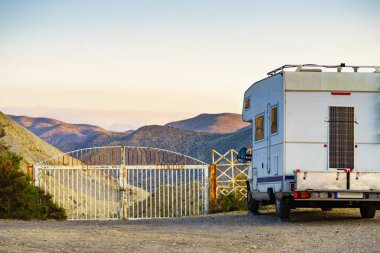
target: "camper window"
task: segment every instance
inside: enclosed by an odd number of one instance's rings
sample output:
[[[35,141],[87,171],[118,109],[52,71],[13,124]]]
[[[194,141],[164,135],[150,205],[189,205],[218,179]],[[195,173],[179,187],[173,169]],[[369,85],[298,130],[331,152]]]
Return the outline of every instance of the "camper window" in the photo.
[[[246,97],[248,98],[245,98],[244,103],[244,109],[246,110],[250,109],[250,105],[251,101],[250,103],[250,97]]]
[[[264,139],[264,115],[262,114],[255,117],[255,141],[259,141]]]
[[[275,107],[272,107],[271,112],[271,134],[276,134],[278,131],[278,117],[277,106],[273,106]]]

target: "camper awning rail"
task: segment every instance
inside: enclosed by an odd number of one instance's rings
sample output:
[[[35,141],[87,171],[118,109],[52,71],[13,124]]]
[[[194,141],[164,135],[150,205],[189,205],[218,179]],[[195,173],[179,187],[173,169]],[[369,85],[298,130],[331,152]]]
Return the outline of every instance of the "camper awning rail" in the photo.
[[[276,74],[284,71],[284,69],[291,68],[296,68],[296,71],[321,71],[321,68],[331,69],[335,69],[338,71],[336,72],[341,72],[342,68],[352,68],[354,72],[358,72],[359,68],[362,68],[369,69],[367,68],[374,69],[376,73],[380,73],[380,66],[369,66],[349,65],[344,64],[346,63],[342,63],[338,65],[328,65],[308,64],[292,64],[284,65],[278,68],[267,73],[268,76],[272,76]],[[309,69],[311,68],[320,68],[318,69]]]

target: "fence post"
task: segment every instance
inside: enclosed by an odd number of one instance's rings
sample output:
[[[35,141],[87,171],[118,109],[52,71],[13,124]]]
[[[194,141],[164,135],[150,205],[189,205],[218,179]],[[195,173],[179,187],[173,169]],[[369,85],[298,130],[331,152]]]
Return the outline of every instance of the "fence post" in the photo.
[[[125,146],[121,146],[121,155],[122,173],[122,180],[121,184],[122,190],[121,204],[122,220],[126,220],[125,207],[125,203],[126,181],[126,165],[125,150]]]
[[[205,215],[209,214],[210,202],[210,197],[209,193],[210,189],[209,178],[209,171],[210,169],[208,165],[204,165],[206,166],[203,166],[204,180],[204,201],[204,213]]]
[[[27,176],[30,177],[32,182],[34,182],[34,172],[33,165],[27,165]]]
[[[39,171],[37,166],[33,165],[32,169],[33,173],[33,178],[35,186],[36,187],[40,186],[39,185]]]
[[[210,166],[210,202],[211,210],[216,204],[217,186],[216,181],[216,166],[217,165],[213,164],[211,165]]]
[[[235,169],[236,169],[234,161],[234,155],[233,151],[235,150],[231,149],[227,152],[229,152],[231,156],[230,155],[231,167],[231,175],[232,187],[235,197],[237,197],[237,191],[235,181]]]

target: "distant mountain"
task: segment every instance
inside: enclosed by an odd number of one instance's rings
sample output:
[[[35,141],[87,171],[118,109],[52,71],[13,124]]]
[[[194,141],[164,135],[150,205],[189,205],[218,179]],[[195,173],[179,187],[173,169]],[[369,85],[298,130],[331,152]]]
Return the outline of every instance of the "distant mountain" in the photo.
[[[127,134],[132,134],[135,130],[129,130],[127,131],[123,132]]]
[[[201,114],[193,118],[183,120],[169,123],[164,126],[168,126],[188,130],[200,132],[217,133],[231,133],[250,125],[242,121],[242,117],[241,114],[229,113],[222,113],[220,114]]]
[[[0,128],[4,129],[6,134],[3,139],[11,151],[23,157],[23,162],[22,160],[21,166],[24,170],[26,165],[31,165],[35,162],[43,160],[57,155],[62,153],[61,151],[44,141],[24,127],[20,125],[2,113],[0,111]]]
[[[118,133],[111,132],[104,129],[100,127],[86,124],[71,124],[63,122],[58,120],[47,118],[37,118],[25,116],[19,116],[7,115],[12,119],[52,145],[61,149],[64,150],[66,145],[76,142],[82,142],[90,136],[102,134],[108,136],[117,135]]]
[[[57,120],[45,118],[35,118],[24,116],[9,116],[48,142],[61,150],[66,152],[83,148],[112,145],[141,146],[160,148],[178,152],[191,156],[206,162],[211,162],[211,150],[215,149],[219,152],[227,152],[230,148],[239,149],[244,146],[251,147],[252,132],[250,127],[243,127],[247,124],[241,122],[241,115],[237,114],[202,114],[192,119],[170,123],[164,126],[155,125],[142,127],[137,130],[120,133],[108,131],[96,126],[81,124],[70,124]],[[189,128],[190,130],[182,128]]]
[[[214,149],[220,152],[225,152],[232,148],[237,150],[244,146],[249,147],[253,144],[251,144],[252,134],[251,127],[246,127],[237,131],[235,133],[221,134],[198,132],[186,130],[165,126],[146,126],[137,130],[131,135],[118,139],[113,140],[109,145],[144,146],[155,147],[174,151],[185,154],[209,163],[211,162],[211,150]]]
[[[211,150],[215,149],[219,152],[227,152],[230,148],[239,149],[244,146],[249,147],[251,146],[252,131],[250,127],[243,128],[234,133],[225,134],[221,134],[198,132],[165,126],[160,126],[155,125],[151,126],[145,126],[128,135],[112,136],[106,137],[103,135],[92,136],[83,142],[79,143],[73,143],[65,148],[72,150],[88,147],[97,146],[115,145],[136,146],[140,146],[160,148],[178,152],[188,155],[206,162],[211,162]]]

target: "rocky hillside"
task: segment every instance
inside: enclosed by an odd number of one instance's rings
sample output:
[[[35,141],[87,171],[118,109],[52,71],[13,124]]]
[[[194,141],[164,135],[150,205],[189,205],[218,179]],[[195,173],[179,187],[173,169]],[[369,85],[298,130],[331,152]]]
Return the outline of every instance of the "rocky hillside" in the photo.
[[[40,161],[59,154],[62,153],[61,151],[46,142],[34,134],[24,127],[20,125],[2,113],[0,111],[0,128],[4,129],[6,135],[3,139],[11,151],[23,157],[22,168],[23,166],[23,170],[28,163],[30,165],[37,161]]]
[[[242,121],[242,117],[241,114],[227,113],[222,113],[220,114],[201,114],[193,118],[188,119],[180,121],[172,122],[165,125],[168,126],[188,130],[201,132],[216,133],[230,133],[234,132],[249,125]]]
[[[45,118],[34,118],[23,116],[10,116],[15,120],[51,144],[64,151],[70,151],[83,148],[112,145],[141,146],[161,148],[178,152],[194,157],[206,162],[211,162],[211,150],[215,149],[223,153],[231,148],[238,149],[244,146],[251,146],[251,141],[252,135],[250,127],[243,127],[247,124],[241,122],[241,116],[238,114],[202,114],[192,119],[170,123],[165,126],[151,125],[153,126],[145,126],[135,131],[121,133],[111,132],[95,126],[70,124],[57,120]]]
[[[64,149],[65,145],[70,144],[74,142],[82,142],[90,136],[102,134],[106,136],[117,134],[106,130],[100,127],[86,124],[71,124],[67,123],[57,120],[49,118],[37,118],[25,116],[19,116],[7,115],[12,119],[29,130],[37,135],[44,140],[53,145],[59,148]]]
[[[224,134],[197,132],[186,130],[165,126],[147,126],[137,130],[137,131],[130,135],[118,140],[114,140],[110,145],[151,146],[171,150],[191,156],[206,162],[211,162],[211,150],[214,149],[220,152],[227,152],[230,148],[239,149],[244,146],[249,147],[251,146],[252,131],[250,127],[243,128],[234,133]]]
[[[165,126],[160,126],[154,125],[152,126],[146,126],[139,129],[129,135],[123,135],[106,137],[103,135],[92,136],[88,138],[83,142],[79,143],[73,143],[66,146],[66,149],[73,150],[87,147],[111,145],[140,146],[161,148],[178,152],[191,156],[206,162],[211,162],[211,150],[215,148],[219,152],[227,152],[230,148],[239,149],[244,146],[248,147],[251,146],[252,131],[250,127],[243,128],[234,133],[225,134],[221,134],[198,132]]]

